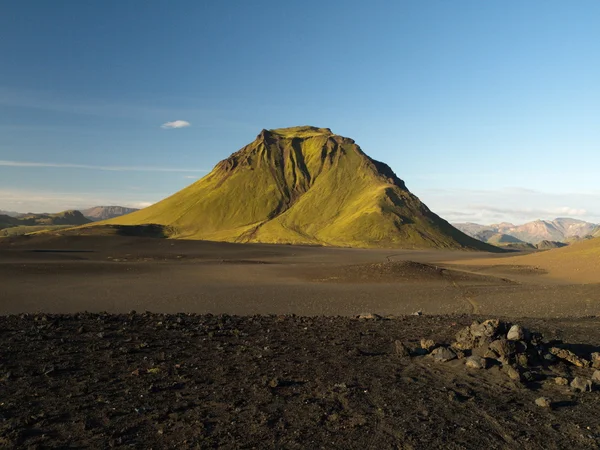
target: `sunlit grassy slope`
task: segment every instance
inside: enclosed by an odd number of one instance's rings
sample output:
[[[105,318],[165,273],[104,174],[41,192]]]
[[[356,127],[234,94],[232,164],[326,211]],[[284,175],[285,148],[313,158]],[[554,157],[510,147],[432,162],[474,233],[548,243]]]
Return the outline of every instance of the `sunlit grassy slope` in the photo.
[[[160,202],[145,209],[101,223],[131,225],[153,223],[171,226],[176,232],[170,237],[223,241],[307,244],[366,247],[431,248],[463,248],[491,250],[495,248],[467,236],[430,211],[418,198],[410,193],[389,167],[367,157],[353,140],[333,134],[329,129],[306,126],[262,131],[253,142],[216,165],[212,172],[193,184]]]

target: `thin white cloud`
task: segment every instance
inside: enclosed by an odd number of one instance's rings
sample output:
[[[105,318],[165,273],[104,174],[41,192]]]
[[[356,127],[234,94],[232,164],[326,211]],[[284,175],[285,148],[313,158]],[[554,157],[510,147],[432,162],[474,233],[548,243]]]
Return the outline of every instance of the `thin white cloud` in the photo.
[[[108,166],[83,164],[61,163],[33,162],[21,161],[0,160],[0,166],[16,167],[45,168],[62,168],[81,169],[124,172],[129,171],[156,172],[206,172],[206,170],[200,169],[189,169],[179,168],[159,167],[137,166]]]
[[[171,122],[167,122],[161,125],[161,128],[166,129],[175,129],[189,127],[191,124],[189,122],[182,120],[176,120]]]
[[[22,213],[29,212],[57,212],[70,209],[84,209],[99,205],[117,205],[126,207],[141,208],[147,207],[166,196],[166,193],[153,192],[149,193],[138,193],[134,194],[121,192],[66,192],[30,189],[4,189],[0,187],[0,210],[14,210]]]

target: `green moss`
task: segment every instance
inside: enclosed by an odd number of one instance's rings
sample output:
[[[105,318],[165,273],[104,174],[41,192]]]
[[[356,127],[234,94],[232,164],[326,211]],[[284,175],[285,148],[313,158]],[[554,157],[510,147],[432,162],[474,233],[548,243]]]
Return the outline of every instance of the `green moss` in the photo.
[[[369,247],[440,248],[463,248],[493,250],[494,248],[465,235],[434,214],[404,187],[404,183],[385,165],[372,160],[350,139],[333,134],[329,129],[303,126],[291,128],[261,131],[256,140],[217,165],[210,174],[168,198],[145,209],[101,223],[132,225],[154,223],[170,226],[175,230],[171,237],[239,242],[259,242]]]

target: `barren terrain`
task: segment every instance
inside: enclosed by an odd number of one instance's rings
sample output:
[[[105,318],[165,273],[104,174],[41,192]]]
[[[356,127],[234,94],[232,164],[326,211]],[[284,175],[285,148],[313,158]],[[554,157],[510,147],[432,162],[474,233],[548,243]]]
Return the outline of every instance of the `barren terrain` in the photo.
[[[570,317],[600,315],[600,290],[597,283],[582,283],[555,276],[539,266],[520,263],[521,259],[536,257],[541,254],[520,257],[504,254],[453,251],[361,249],[257,244],[237,244],[116,236],[65,236],[38,235],[0,239],[0,314],[31,312],[69,313],[81,311],[123,313],[131,310],[173,313],[177,312],[247,314],[355,315],[365,311],[396,315],[409,314],[419,310],[426,314],[455,314],[472,313],[524,317]]]
[[[441,363],[419,351],[421,338],[432,339],[436,345],[450,345],[459,330],[477,320],[498,317],[543,333],[541,349],[568,348],[585,358],[600,350],[600,296],[597,284],[576,283],[540,265],[521,264],[519,257],[471,252],[377,250],[178,241],[124,236],[36,236],[0,239],[0,421],[0,446],[8,448],[99,448],[128,446],[132,448],[541,448],[600,448],[599,391],[585,392],[558,383],[557,379],[592,378],[593,370],[562,361],[533,360],[516,366],[519,380],[507,375],[508,364],[491,359],[488,369],[467,369],[464,357]],[[397,340],[410,349],[411,356],[399,355]],[[534,402],[543,396],[552,406],[544,409]],[[364,312],[378,313],[368,320],[354,317]]]

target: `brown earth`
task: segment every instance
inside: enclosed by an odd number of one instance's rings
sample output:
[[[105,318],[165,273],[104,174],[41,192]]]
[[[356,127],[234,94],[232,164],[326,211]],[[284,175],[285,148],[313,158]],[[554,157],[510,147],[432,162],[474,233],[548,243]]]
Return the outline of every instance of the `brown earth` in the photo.
[[[543,333],[547,342],[557,338],[588,355],[600,348],[600,291],[597,284],[576,284],[540,266],[526,265],[510,255],[458,252],[377,250],[178,241],[122,236],[36,236],[0,240],[0,314],[18,314],[0,317],[0,448],[103,448],[121,446],[136,448],[527,448],[600,448],[599,391],[579,393],[554,383],[553,377],[591,376],[591,370],[564,364],[544,368],[544,378],[525,383],[512,381],[499,366],[480,371],[465,368],[464,359],[437,364],[428,356],[401,358],[393,351],[396,339],[415,347],[422,337],[448,344],[459,329],[477,318],[503,317]],[[351,317],[366,311],[396,316],[387,320],[358,320]],[[543,395],[552,401],[552,408],[540,408],[534,401]],[[131,309],[156,313],[128,314]],[[424,316],[405,315],[420,310]]]
[[[342,317],[169,315],[149,314],[78,314],[74,315],[31,315],[0,317],[0,446],[7,448],[89,448],[127,447],[134,448],[400,448],[404,449],[515,448],[531,449],[596,448],[600,445],[600,392],[576,392],[553,381],[558,376],[571,378],[592,371],[565,364],[546,368],[547,377],[529,384],[511,380],[499,366],[484,370],[466,369],[463,359],[438,364],[429,356],[400,357],[394,353],[394,341],[398,339],[415,348],[420,337],[448,343],[462,326],[470,324],[473,316],[411,316],[385,320],[360,320]],[[519,322],[544,333],[545,338],[577,343],[588,352],[599,348],[600,323],[597,318],[579,319],[529,319]],[[534,401],[541,396],[550,398],[553,408],[539,408]]]
[[[583,284],[554,276],[540,266],[531,266],[520,260],[538,255],[517,257],[479,252],[360,249],[258,244],[237,244],[145,238],[126,236],[67,236],[38,235],[0,239],[0,314],[31,312],[68,313],[86,311],[121,313],[131,310],[171,313],[179,312],[245,314],[353,315],[366,311],[399,315],[422,311],[427,314],[454,314],[473,313],[512,316],[550,317],[600,315],[600,291],[598,283]],[[543,253],[548,255],[568,248]]]

